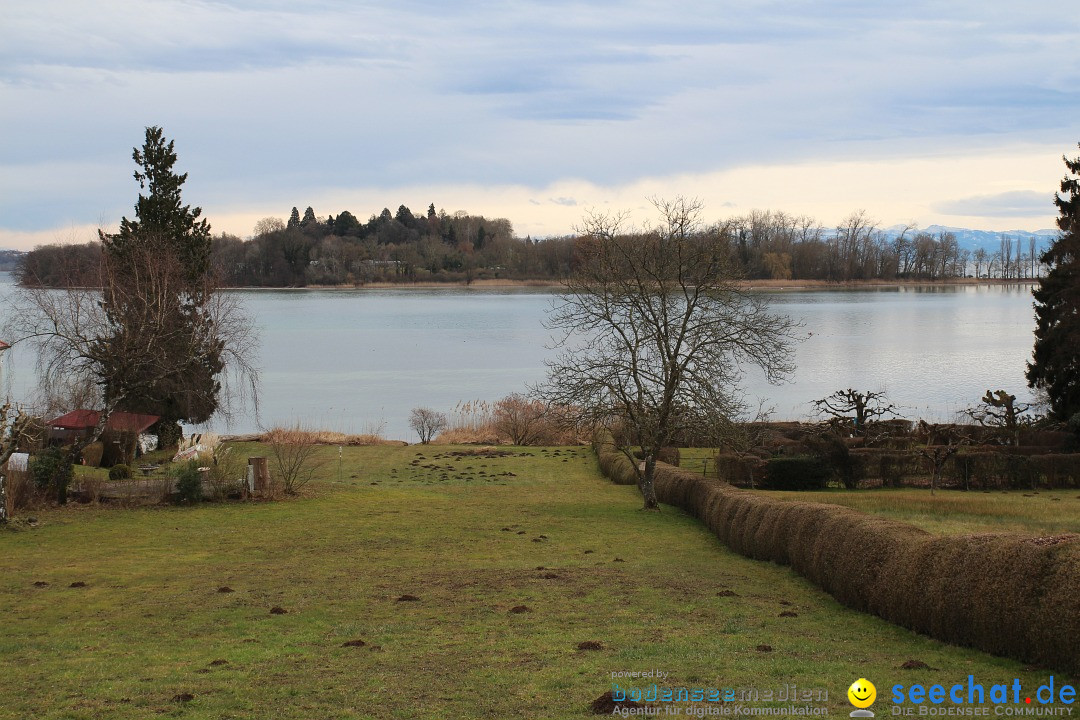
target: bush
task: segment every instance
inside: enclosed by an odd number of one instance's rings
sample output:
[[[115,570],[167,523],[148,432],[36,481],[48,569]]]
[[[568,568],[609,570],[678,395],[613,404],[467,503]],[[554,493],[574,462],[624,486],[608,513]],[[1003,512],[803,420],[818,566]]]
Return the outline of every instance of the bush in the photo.
[[[763,488],[773,490],[812,490],[825,488],[831,473],[830,468],[822,459],[813,457],[779,457],[767,460]]]
[[[680,466],[681,462],[681,453],[678,447],[666,446],[661,448],[657,458],[658,461],[663,462],[676,467]]]
[[[175,471],[176,483],[176,501],[182,504],[193,504],[201,501],[203,496],[202,489],[202,474],[196,461],[193,460],[183,464]]]
[[[906,457],[900,453],[891,452],[887,453],[882,453],[879,457],[879,466],[878,473],[883,485],[890,487],[901,487],[905,476],[908,464]]]
[[[326,463],[326,458],[320,456],[319,448],[313,438],[311,433],[298,424],[290,428],[277,427],[264,434],[264,441],[270,445],[277,482],[281,482],[281,489],[287,494],[294,495],[311,480],[316,472]]]
[[[754,455],[740,456],[733,453],[721,453],[715,456],[716,475],[720,479],[733,485],[750,487],[760,485],[762,482],[766,463]]]
[[[132,472],[130,467],[125,464],[118,464],[110,468],[108,475],[110,481],[117,481],[129,479],[132,477]]]
[[[83,465],[91,467],[100,467],[104,449],[103,443],[99,442],[88,444],[82,451],[81,457]]]
[[[34,483],[37,488],[55,497],[60,504],[65,504],[67,500],[67,489],[73,477],[73,467],[68,456],[62,449],[52,446],[29,460],[29,472]]]

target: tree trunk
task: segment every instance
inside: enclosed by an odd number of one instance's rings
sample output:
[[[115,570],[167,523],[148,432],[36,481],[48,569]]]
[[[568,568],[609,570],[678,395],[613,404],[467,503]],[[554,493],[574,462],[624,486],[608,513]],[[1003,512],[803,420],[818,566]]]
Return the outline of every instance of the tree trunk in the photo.
[[[659,505],[655,493],[653,480],[654,480],[656,464],[656,454],[650,451],[645,458],[645,469],[641,476],[639,485],[644,501],[643,509],[648,510],[659,510]]]

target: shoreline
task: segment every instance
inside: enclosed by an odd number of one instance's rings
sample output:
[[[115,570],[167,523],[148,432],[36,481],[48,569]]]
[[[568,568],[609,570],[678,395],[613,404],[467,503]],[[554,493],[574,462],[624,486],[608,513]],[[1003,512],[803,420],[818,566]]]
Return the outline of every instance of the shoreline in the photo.
[[[759,279],[738,281],[738,286],[744,289],[783,290],[832,290],[882,288],[973,286],[1018,286],[1035,284],[1040,278],[1014,279],[980,278],[952,278],[943,280],[918,280],[914,279],[833,281],[808,279],[802,280]],[[316,290],[320,291],[335,290],[345,291],[399,289],[435,289],[444,288],[469,289],[514,288],[558,289],[563,286],[562,281],[546,280],[483,279],[470,282],[463,281],[377,282],[353,285],[260,286],[229,286],[220,289],[231,291],[246,290],[299,291]]]

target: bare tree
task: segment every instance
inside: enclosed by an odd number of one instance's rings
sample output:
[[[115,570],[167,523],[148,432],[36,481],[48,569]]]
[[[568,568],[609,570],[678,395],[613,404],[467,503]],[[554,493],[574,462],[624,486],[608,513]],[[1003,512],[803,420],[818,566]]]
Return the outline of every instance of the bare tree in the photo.
[[[542,401],[528,398],[518,393],[513,393],[496,402],[493,412],[495,428],[501,433],[509,437],[513,445],[523,446],[537,444],[546,429],[545,420],[548,414],[548,408]]]
[[[936,494],[936,490],[948,459],[957,453],[963,446],[970,445],[972,441],[971,436],[954,426],[931,425],[920,419],[917,428],[918,435],[926,437],[926,444],[918,450],[918,454],[929,461],[932,469],[931,486],[931,495]]]
[[[1020,446],[1020,431],[1023,426],[1030,423],[1031,418],[1024,416],[1032,409],[1030,404],[1016,402],[1016,396],[1010,394],[1003,390],[992,391],[988,390],[981,400],[981,405],[966,409],[962,412],[971,418],[981,426],[999,428],[1009,435],[1014,445]]]
[[[288,428],[280,427],[274,428],[264,434],[263,441],[270,445],[277,477],[285,494],[295,494],[312,480],[315,472],[326,464],[326,459],[319,457],[318,435],[298,424]]]
[[[411,428],[418,433],[422,444],[429,444],[434,437],[448,427],[448,419],[445,413],[439,412],[429,408],[418,407],[413,409],[410,414],[409,423]]]
[[[590,214],[585,221],[577,266],[547,318],[547,327],[562,334],[559,356],[548,362],[548,380],[535,390],[541,399],[579,422],[620,426],[621,448],[637,469],[645,509],[658,508],[653,483],[657,455],[680,432],[692,431],[698,437],[716,432],[744,409],[738,387],[743,363],[759,366],[769,381],[779,382],[793,371],[791,349],[797,322],[769,312],[767,300],[740,287],[728,251],[730,245],[725,228],[703,228],[700,202],[679,197],[672,201],[651,200],[660,215],[660,224],[640,232],[624,233],[621,228],[625,215]],[[640,467],[635,460],[635,445],[645,457]]]
[[[888,402],[885,392],[878,391],[858,391],[850,388],[845,390],[838,390],[829,396],[812,402],[818,413],[827,416],[837,423],[851,422],[855,436],[866,437],[872,424],[876,419],[896,414],[897,407]]]

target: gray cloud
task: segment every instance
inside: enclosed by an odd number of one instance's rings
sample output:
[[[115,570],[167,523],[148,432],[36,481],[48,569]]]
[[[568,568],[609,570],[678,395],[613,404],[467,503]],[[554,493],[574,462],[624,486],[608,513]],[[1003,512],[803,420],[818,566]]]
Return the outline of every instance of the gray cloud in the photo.
[[[323,188],[401,186],[412,183],[545,185],[569,177],[606,185],[648,176],[714,171],[754,163],[852,159],[920,149],[929,153],[1018,138],[1033,142],[1073,135],[1080,106],[1079,18],[1049,7],[1016,5],[1005,0],[889,3],[837,0],[801,4],[696,0],[674,6],[644,2],[557,0],[520,4],[327,1],[298,4],[275,0],[209,2],[40,0],[8,9],[0,34],[0,135],[18,140],[0,145],[0,176],[18,178],[19,197],[0,195],[0,217],[8,228],[33,229],[127,213],[134,196],[129,168],[115,176],[50,178],[49,167],[125,164],[145,125],[162,124],[176,143],[191,191],[234,204],[286,195],[299,202]]]
[[[948,215],[995,217],[1045,217],[1052,202],[1052,193],[1031,191],[1009,191],[997,194],[972,196],[938,203],[934,206],[935,211]]]

